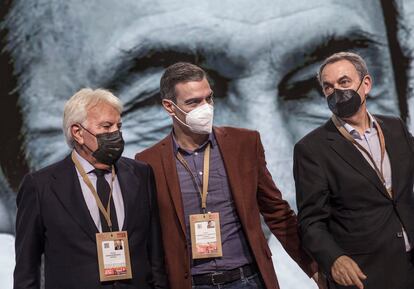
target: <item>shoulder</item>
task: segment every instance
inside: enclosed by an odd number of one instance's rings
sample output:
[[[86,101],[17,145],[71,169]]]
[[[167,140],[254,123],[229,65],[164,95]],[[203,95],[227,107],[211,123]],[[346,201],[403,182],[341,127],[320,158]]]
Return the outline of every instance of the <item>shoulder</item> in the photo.
[[[166,145],[172,145],[172,141],[171,134],[168,134],[165,138],[149,147],[135,154],[135,160],[139,161],[140,160],[145,161],[143,162],[148,162],[154,158],[160,155],[161,148]]]
[[[377,114],[372,115],[377,119],[379,119],[385,122],[400,122],[402,121],[400,117],[392,115],[387,115]]]
[[[374,116],[377,121],[382,125],[389,127],[390,126],[394,128],[397,126],[404,126],[404,124],[401,118],[397,116],[389,115],[385,115],[375,114]]]
[[[43,191],[43,189],[47,188],[51,185],[52,181],[56,176],[57,174],[75,171],[74,166],[71,159],[70,160],[70,155],[64,159],[33,172],[27,173],[23,178],[20,184],[19,190],[17,198],[18,204],[24,192]]]
[[[254,138],[260,136],[259,132],[255,130],[251,130],[249,129],[236,127],[226,126],[222,126],[220,127],[214,127],[214,132],[216,135],[227,135],[231,137],[242,138]]]
[[[251,130],[243,128],[225,126],[221,127],[214,127],[214,134],[216,139],[219,144],[226,139],[226,143],[230,144],[234,144],[235,149],[237,145],[237,148],[241,150],[240,153],[244,153],[243,150],[251,150],[258,146],[262,146],[261,144],[260,135],[258,131]]]
[[[215,132],[225,133],[230,134],[243,135],[247,135],[258,134],[258,131],[244,128],[228,126],[215,126],[214,129]]]
[[[74,166],[72,161],[69,154],[69,156],[65,157],[64,159],[49,165],[36,171],[27,174],[26,176],[30,176],[32,178],[38,180],[36,181],[41,181],[47,179],[58,172],[60,172],[64,170],[69,170],[74,169]]]
[[[381,128],[386,132],[383,133],[386,133],[394,137],[396,137],[402,135],[406,137],[412,138],[405,123],[401,118],[397,116],[387,115],[379,115],[375,114],[374,116]]]
[[[307,134],[303,137],[296,143],[295,147],[298,146],[316,144],[320,144],[321,140],[325,139],[327,135],[330,131],[332,132],[336,132],[336,129],[333,124],[331,120],[328,120],[326,123],[314,129]]]
[[[141,161],[125,157],[121,157],[118,161],[117,165],[119,169],[128,169],[136,171],[142,172],[150,170],[150,166],[146,163]]]
[[[313,159],[322,157],[324,155],[329,154],[330,150],[327,148],[330,146],[329,139],[338,137],[339,132],[338,131],[330,118],[326,123],[314,129],[307,134],[294,145],[293,156],[295,161],[302,158],[302,157],[307,156]]]

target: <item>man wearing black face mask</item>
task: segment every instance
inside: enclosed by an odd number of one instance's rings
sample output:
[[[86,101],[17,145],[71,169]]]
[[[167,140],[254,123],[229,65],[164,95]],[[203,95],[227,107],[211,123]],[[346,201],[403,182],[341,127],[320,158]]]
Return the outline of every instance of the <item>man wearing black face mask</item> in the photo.
[[[148,165],[121,157],[124,146],[121,130],[121,119],[122,105],[119,99],[106,90],[81,89],[65,104],[63,126],[67,142],[72,149],[72,153],[63,160],[39,171],[27,175],[22,182],[17,199],[18,212],[16,222],[16,265],[14,275],[14,289],[40,288],[40,276],[39,272],[41,255],[45,255],[45,289],[66,288],[143,288],[167,288],[164,269],[162,245],[155,188],[152,170]]]
[[[372,81],[364,61],[360,56],[353,53],[341,52],[328,57],[321,65],[318,76],[329,107],[333,114],[330,120],[306,136],[295,145],[294,156],[294,174],[296,185],[299,224],[304,246],[314,257],[329,278],[330,288],[403,289],[414,288],[414,268],[412,254],[414,242],[414,198],[413,193],[414,173],[414,141],[401,119],[396,117],[371,115],[366,108],[366,98],[371,89]]]

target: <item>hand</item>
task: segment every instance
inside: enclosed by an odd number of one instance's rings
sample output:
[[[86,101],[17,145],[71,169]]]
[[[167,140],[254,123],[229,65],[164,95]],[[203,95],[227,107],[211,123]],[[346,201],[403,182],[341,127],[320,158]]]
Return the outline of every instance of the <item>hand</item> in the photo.
[[[327,289],[327,282],[325,276],[320,272],[316,272],[312,277],[312,278],[315,282],[317,285],[319,289]]]
[[[331,274],[335,282],[341,285],[345,286],[349,286],[354,285],[360,289],[363,289],[364,287],[362,280],[365,280],[367,277],[361,270],[357,264],[349,257],[344,255],[337,258],[334,262],[331,269]]]

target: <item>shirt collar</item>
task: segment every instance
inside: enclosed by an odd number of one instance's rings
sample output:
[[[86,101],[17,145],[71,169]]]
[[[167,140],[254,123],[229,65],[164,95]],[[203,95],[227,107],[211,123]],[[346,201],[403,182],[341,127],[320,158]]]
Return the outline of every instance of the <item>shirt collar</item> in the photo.
[[[189,154],[203,150],[209,142],[212,148],[216,145],[216,140],[213,132],[210,133],[208,139],[195,150],[192,152],[184,149],[180,147],[176,139],[173,130],[171,133],[173,141],[173,148],[174,154],[175,156],[178,152],[179,151]]]
[[[76,157],[83,168],[87,174],[91,173],[95,168],[84,158],[74,149],[73,152],[74,152]],[[81,176],[80,172],[77,170],[78,177],[79,176]]]
[[[361,137],[358,131],[351,125],[342,120],[343,119],[338,118],[338,119],[340,123],[351,135],[354,139],[360,139]],[[369,133],[374,127],[376,125],[376,121],[374,117],[367,111],[367,112],[369,119],[369,128],[365,131]]]

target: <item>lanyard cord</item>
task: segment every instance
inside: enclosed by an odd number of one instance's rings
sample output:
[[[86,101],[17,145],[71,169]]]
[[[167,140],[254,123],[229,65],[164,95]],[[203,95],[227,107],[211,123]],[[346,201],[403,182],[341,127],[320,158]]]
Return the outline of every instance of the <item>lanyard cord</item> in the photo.
[[[336,115],[332,115],[331,119],[338,130],[341,134],[343,136],[349,141],[358,147],[362,151],[366,154],[372,163],[374,169],[377,175],[386,188],[386,184],[385,179],[383,172],[383,163],[385,155],[385,141],[383,133],[378,121],[376,122],[376,126],[378,133],[379,140],[380,144],[381,156],[380,168],[379,169],[373,157],[370,152],[369,152],[351,136],[351,135],[341,124]],[[387,188],[386,189],[390,196],[392,196],[392,190]]]
[[[76,156],[74,152],[72,152],[71,156],[74,163],[77,169],[80,173],[85,183],[88,187],[92,193],[94,197],[99,209],[103,215],[106,221],[111,232],[112,232],[112,223],[110,217],[111,212],[110,211],[110,205],[112,198],[113,185],[115,177],[115,173],[114,166],[112,166],[112,173],[110,191],[108,203],[106,209],[104,206],[89,178]]]
[[[201,207],[203,211],[203,213],[206,213],[206,204],[208,192],[209,171],[210,153],[210,143],[208,143],[204,152],[203,173],[203,179],[202,188],[197,184],[196,179],[188,164],[180,152],[177,152],[176,158],[177,156],[177,158],[184,167],[190,174],[194,183],[198,190],[201,198]]]

